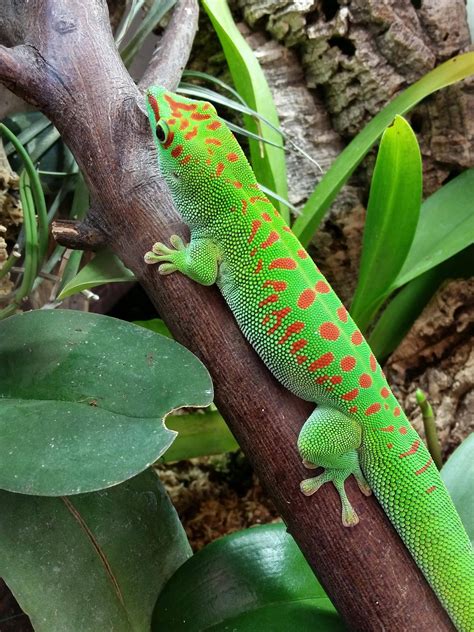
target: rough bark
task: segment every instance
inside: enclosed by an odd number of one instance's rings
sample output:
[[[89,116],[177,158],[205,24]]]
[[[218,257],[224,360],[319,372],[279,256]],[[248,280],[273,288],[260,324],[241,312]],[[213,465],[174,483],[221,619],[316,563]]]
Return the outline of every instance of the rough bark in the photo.
[[[299,481],[306,475],[296,448],[297,433],[312,406],[292,396],[275,381],[242,336],[216,288],[200,288],[182,276],[159,277],[155,268],[144,265],[143,254],[157,238],[165,241],[173,232],[186,233],[156,168],[156,159],[143,108],[143,98],[119,60],[111,35],[106,6],[102,0],[13,0],[4,3],[0,20],[0,42],[14,48],[0,47],[0,81],[43,111],[59,129],[83,171],[94,202],[88,222],[135,273],[177,339],[199,355],[209,369],[214,380],[216,403],[256,470],[279,512],[346,622],[356,630],[453,630],[447,617],[374,498],[362,498],[352,480],[347,489],[362,520],[356,529],[343,529],[340,520],[340,507],[335,489],[326,485],[315,498],[308,499],[298,492]],[[175,82],[164,74],[155,79],[172,87]]]

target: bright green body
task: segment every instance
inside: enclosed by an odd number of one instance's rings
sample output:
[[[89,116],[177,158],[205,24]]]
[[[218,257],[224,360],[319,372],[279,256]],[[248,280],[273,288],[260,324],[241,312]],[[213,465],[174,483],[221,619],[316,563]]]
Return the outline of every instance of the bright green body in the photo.
[[[158,151],[160,167],[184,221],[190,226],[192,240],[187,248],[176,236],[172,240],[175,250],[158,243],[146,258],[149,263],[161,262],[160,272],[166,274],[178,270],[205,285],[217,282],[243,333],[283,385],[300,397],[319,405],[303,427],[297,444],[307,467],[324,466],[325,474],[303,481],[300,489],[306,494],[314,493],[324,482],[332,481],[340,493],[343,507],[342,520],[349,527],[359,521],[344,491],[344,480],[353,473],[363,493],[372,490],[457,626],[463,632],[474,631],[474,556],[471,544],[427,450],[401,410],[369,348],[350,316],[304,249],[265,196],[258,189],[254,174],[231,132],[219,122],[211,105],[193,101],[153,87],[148,94],[148,109]]]

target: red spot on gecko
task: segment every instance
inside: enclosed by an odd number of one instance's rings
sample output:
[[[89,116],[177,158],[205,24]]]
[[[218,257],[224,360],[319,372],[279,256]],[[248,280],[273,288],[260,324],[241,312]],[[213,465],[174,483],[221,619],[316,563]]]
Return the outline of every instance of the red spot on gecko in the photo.
[[[383,432],[393,432],[395,428],[393,425],[390,425],[379,429]]]
[[[207,144],[211,144],[217,146],[221,146],[222,144],[220,140],[216,138],[210,137],[205,139],[205,143]]]
[[[197,135],[198,131],[196,126],[190,130],[190,131],[185,134],[185,138],[186,140],[190,140],[192,139]]]
[[[190,111],[194,111],[197,106],[193,103],[186,103],[175,101],[170,95],[166,94],[163,96],[173,110],[177,110],[179,116],[179,110]],[[176,116],[176,112],[173,112],[173,115]]]
[[[271,216],[267,213],[266,212],[261,214],[262,219],[263,219],[267,222],[271,222],[272,220]]]
[[[256,267],[254,271],[254,274],[259,274],[263,268],[263,261],[264,260],[260,259],[259,260]]]
[[[192,157],[190,154],[188,154],[181,160],[181,164],[184,165],[185,165],[191,161]]]
[[[403,453],[399,454],[399,458],[404,458],[408,456],[412,455],[416,453],[420,445],[420,440],[415,440],[412,444],[409,450]]]
[[[235,188],[240,189],[244,186],[243,185],[241,182],[237,181],[232,181],[231,183]],[[245,204],[247,208],[247,202],[245,199]]]
[[[303,290],[297,299],[297,303],[298,307],[302,309],[306,309],[310,307],[313,303],[316,297],[316,292],[313,290],[308,288]]]
[[[272,230],[269,235],[267,239],[261,244],[261,248],[265,249],[273,244],[280,239],[279,234],[274,230]]]
[[[280,292],[284,291],[287,287],[287,283],[284,281],[271,280],[267,280],[263,283],[262,287],[264,288],[268,287],[272,287],[275,291]]]
[[[434,485],[426,489],[426,493],[429,494],[433,492],[437,487]]]
[[[355,345],[359,345],[362,343],[363,339],[362,334],[358,331],[356,331],[352,334],[351,339],[352,343]]]
[[[170,125],[174,125],[176,123],[176,119],[172,118],[168,120],[168,124]]]
[[[297,363],[300,365],[304,363],[308,358],[307,356],[299,355],[297,356],[296,357]]]
[[[334,341],[338,339],[340,335],[340,331],[338,327],[331,322],[327,321],[320,326],[319,329],[320,334],[323,338],[327,340]]]
[[[290,353],[293,354],[302,349],[308,344],[307,340],[302,338],[292,343],[290,350]]]
[[[387,446],[388,449],[392,449],[393,447],[393,443],[388,443]]]
[[[296,262],[292,259],[288,257],[284,258],[278,258],[271,261],[268,267],[269,270],[274,269],[286,269],[288,270],[295,269],[297,266]]]
[[[399,407],[395,407],[395,408],[393,412],[394,416],[396,417],[400,416],[401,412],[401,409]]]
[[[303,249],[299,249],[298,248],[297,255],[300,259],[304,259],[308,258],[308,256],[307,252]]]
[[[250,203],[254,203],[257,201],[261,201],[266,203],[270,203],[268,199],[262,196],[253,196],[249,198]]]
[[[232,152],[228,154],[227,155],[226,157],[229,162],[236,162],[238,159],[239,158],[237,154],[233,152]]]
[[[346,356],[341,359],[340,364],[342,370],[346,372],[353,370],[356,364],[356,358],[353,356]]]
[[[381,404],[379,403],[373,403],[375,404],[371,404],[365,411],[365,415],[368,416],[377,413],[381,410]]]
[[[170,131],[166,140],[164,144],[163,142],[163,146],[166,150],[173,142],[174,138],[174,132]]]
[[[360,390],[357,388],[355,388],[350,391],[342,395],[341,398],[346,401],[350,401],[356,398]]]
[[[290,336],[296,333],[299,333],[305,326],[304,322],[299,321],[295,321],[290,325],[287,328],[284,335],[282,337],[278,342],[278,344],[283,344],[288,340]]]
[[[326,282],[322,281],[318,281],[315,287],[316,291],[320,293],[325,294],[330,292],[330,288],[328,284]]]
[[[218,121],[214,121],[206,126],[208,130],[214,131],[220,128],[222,124]]]
[[[254,239],[257,232],[261,225],[261,221],[256,219],[253,219],[251,225],[251,232],[248,239],[248,243],[250,244],[253,240]]]
[[[211,115],[207,114],[203,114],[198,112],[193,112],[195,113],[191,114],[191,119],[198,121],[207,120],[211,118]]]
[[[250,256],[253,257],[257,253],[257,249],[255,246],[250,252]]]
[[[330,380],[332,384],[336,384],[336,385],[341,383],[342,381],[342,376],[338,375],[335,375],[331,377]]]
[[[181,132],[189,126],[189,122],[188,119],[182,119],[181,124],[180,122],[180,126],[179,128]]]
[[[315,379],[315,382],[319,384],[323,384],[325,382],[329,379],[329,375],[321,375]]]
[[[282,227],[282,231],[283,230],[286,232],[290,233],[292,232],[290,228],[286,225]],[[274,211],[275,216],[277,216],[279,215],[277,211]]]
[[[226,166],[222,163],[220,161],[217,165],[216,170],[216,176],[219,177],[222,173],[225,167]]]
[[[372,372],[375,372],[377,367],[376,359],[373,353],[371,353],[370,356],[369,361]]]
[[[372,384],[372,378],[366,373],[364,373],[360,375],[359,379],[359,383],[362,388],[369,388]]]
[[[432,458],[430,458],[424,466],[423,466],[419,469],[415,471],[415,475],[420,475],[426,471],[429,468],[433,461],[432,462]]]
[[[291,312],[291,308],[287,307],[284,308],[280,310],[276,310],[272,312],[272,315],[276,317],[276,320],[273,326],[269,329],[267,333],[269,334],[273,334],[280,326],[284,318]]]
[[[383,387],[380,392],[383,398],[385,398],[389,397],[390,393],[389,389],[387,387]]]
[[[260,301],[258,305],[260,308],[263,307],[268,304],[276,302],[280,299],[279,298],[277,294],[271,294],[264,299]]]
[[[349,412],[352,413],[356,413],[358,409],[358,407],[357,406],[353,406],[349,408]]]
[[[406,435],[408,431],[406,427],[402,426],[400,427],[399,428],[399,433],[403,435]]]
[[[180,156],[183,151],[183,147],[182,145],[178,145],[172,149],[171,154],[174,158],[176,158]]]
[[[342,306],[338,308],[336,312],[338,317],[341,322],[346,323],[348,319],[348,314],[346,308],[343,306]]]
[[[311,363],[308,368],[309,372],[313,372],[319,369],[324,368],[328,366],[333,362],[334,358],[334,354],[331,352],[327,352],[322,355],[316,360]]]
[[[160,115],[159,108],[157,100],[155,96],[151,94],[148,94],[148,101],[154,113],[156,121],[160,120]]]

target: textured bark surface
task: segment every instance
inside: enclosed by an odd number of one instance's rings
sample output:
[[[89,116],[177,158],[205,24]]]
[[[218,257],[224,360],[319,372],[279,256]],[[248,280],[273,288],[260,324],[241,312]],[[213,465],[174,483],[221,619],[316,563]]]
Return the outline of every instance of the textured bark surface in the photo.
[[[0,47],[0,79],[11,89],[45,112],[59,129],[83,171],[93,199],[93,207],[88,221],[138,278],[177,339],[199,355],[209,369],[215,383],[215,400],[287,525],[346,622],[358,630],[398,630],[437,631],[453,629],[447,617],[374,498],[362,498],[353,480],[346,486],[362,521],[355,529],[346,529],[341,525],[339,500],[333,487],[326,486],[311,500],[298,493],[299,481],[306,475],[296,448],[297,433],[312,406],[290,395],[274,380],[242,336],[216,288],[200,288],[182,276],[159,277],[155,268],[145,266],[142,255],[156,239],[165,240],[174,232],[186,234],[156,168],[156,158],[143,109],[143,98],[123,67],[112,40],[105,3],[99,0],[13,0],[4,3],[0,17],[0,42],[15,48]],[[177,78],[163,74],[155,80],[173,87]],[[185,0],[179,6],[194,2]]]

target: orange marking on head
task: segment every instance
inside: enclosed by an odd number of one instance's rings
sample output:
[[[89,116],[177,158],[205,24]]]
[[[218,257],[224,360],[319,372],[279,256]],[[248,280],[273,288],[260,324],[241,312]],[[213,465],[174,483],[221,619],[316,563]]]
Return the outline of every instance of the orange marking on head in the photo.
[[[271,216],[267,213],[266,212],[261,214],[262,219],[263,219],[267,222],[271,222],[272,220]]]
[[[257,252],[257,247],[254,247],[250,252],[250,256],[254,257]]]
[[[270,262],[268,269],[285,269],[289,270],[294,269],[298,266],[292,258],[286,257],[284,258],[277,258]]]
[[[287,282],[283,281],[271,280],[267,280],[263,283],[262,287],[264,288],[268,287],[272,287],[275,291],[280,292],[284,291],[287,287]]]
[[[276,317],[276,320],[273,326],[269,329],[267,333],[269,334],[273,334],[280,326],[284,318],[291,312],[291,308],[290,307],[286,307],[279,310],[273,310],[272,315]]]
[[[340,360],[341,369],[346,372],[353,370],[356,364],[356,358],[353,356],[345,356]]]
[[[388,449],[392,449],[393,447],[393,443],[388,443],[387,446]]]
[[[316,291],[320,293],[325,294],[330,292],[330,288],[328,284],[325,282],[321,280],[317,282],[315,287]]]
[[[415,470],[415,475],[420,475],[426,471],[429,468],[433,461],[432,460],[430,457],[426,464],[419,469],[417,470]]]
[[[227,155],[226,157],[229,162],[236,162],[239,158],[237,154],[233,152],[232,152],[228,154]]]
[[[181,132],[189,126],[189,120],[184,118],[183,118],[180,123],[180,124],[179,128]]]
[[[306,309],[310,307],[313,303],[316,297],[316,292],[308,287],[307,289],[303,290],[299,296],[297,300],[297,305],[302,309]]]
[[[236,188],[239,189],[241,189],[243,185],[242,184],[241,182],[228,180],[226,181],[230,183]],[[245,200],[246,205],[247,205],[247,201]]]
[[[209,124],[206,126],[208,130],[214,131],[221,127],[222,123],[219,121],[213,121],[213,122]]]
[[[393,432],[395,428],[393,425],[390,425],[379,429],[383,432]]]
[[[361,344],[363,340],[362,334],[358,331],[356,331],[352,334],[351,339],[352,343],[357,346]]]
[[[167,121],[169,125],[174,125],[176,123],[176,119],[174,118],[169,118],[171,119],[167,119],[169,120]]]
[[[211,144],[217,146],[221,146],[222,144],[220,140],[216,138],[210,137],[209,137],[205,139],[205,143],[207,144]]]
[[[343,306],[342,306],[338,308],[336,312],[338,317],[341,322],[346,323],[348,319],[348,314],[347,309]]]
[[[292,232],[290,228],[286,225],[282,227],[282,231],[283,229],[286,232],[292,233],[290,232]],[[278,212],[273,213],[277,216],[278,216]]]
[[[302,338],[292,343],[290,350],[290,353],[293,354],[302,349],[308,344],[308,340]]]
[[[205,160],[206,165],[211,165],[211,159],[209,158]]]
[[[186,140],[190,140],[196,136],[198,132],[198,130],[196,126],[194,126],[191,130],[185,134],[185,138]]]
[[[342,376],[338,375],[335,375],[331,377],[330,380],[332,384],[340,384],[342,381]]]
[[[256,267],[254,271],[254,274],[259,274],[261,271],[263,267],[263,261],[264,260],[260,259],[259,260]]]
[[[401,409],[399,407],[395,407],[395,408],[393,412],[394,416],[396,417],[400,416],[401,412]]]
[[[358,407],[354,405],[355,406],[353,406],[349,408],[349,412],[353,414],[357,412],[358,408]]]
[[[266,240],[261,244],[261,248],[265,249],[269,247],[277,241],[279,240],[279,233],[274,230],[272,230]]]
[[[317,370],[321,368],[324,368],[328,366],[333,362],[334,358],[334,354],[331,352],[326,352],[320,356],[317,360],[313,361],[308,368],[309,371],[312,372]]]
[[[404,458],[411,455],[415,454],[419,448],[420,444],[420,440],[415,440],[412,444],[409,450],[403,453],[399,454],[399,458]]]
[[[225,167],[225,165],[221,162],[219,162],[216,167],[216,170],[215,174],[218,178],[221,175]]]
[[[148,94],[147,97],[149,103],[154,113],[157,122],[160,118],[159,106],[157,100],[155,96],[151,94]]]
[[[183,147],[182,145],[178,145],[174,147],[171,152],[171,155],[175,158],[179,157],[183,151]]]
[[[399,426],[399,433],[403,435],[406,435],[408,431],[406,427],[405,426],[401,426],[400,428]]]
[[[253,196],[249,198],[250,203],[254,203],[257,201],[261,201],[266,203],[270,203],[268,199],[262,196]]]
[[[193,103],[185,103],[174,100],[170,95],[166,94],[163,96],[170,106],[172,110],[176,110],[193,111],[196,109],[197,105]],[[175,112],[172,114],[176,116]]]
[[[326,374],[324,375],[318,376],[315,380],[316,383],[321,384],[322,384],[328,380],[330,376]]]
[[[251,232],[248,238],[248,243],[250,244],[254,239],[258,230],[262,224],[260,220],[256,219],[253,219],[251,225]]]
[[[382,387],[382,388],[380,392],[383,398],[385,398],[389,397],[390,393],[389,389],[386,387]]]
[[[434,485],[426,489],[426,493],[429,494],[433,492],[433,491],[437,489],[438,488]]]
[[[258,305],[260,308],[268,304],[277,302],[279,299],[278,295],[274,293],[275,294],[271,294],[264,299],[261,300]]]
[[[297,255],[300,259],[304,259],[308,258],[308,256],[307,252],[303,249],[298,249],[297,251]]]
[[[242,207],[241,211],[243,215],[246,215],[248,206],[246,199],[242,199]]]
[[[299,321],[295,321],[287,327],[286,331],[282,337],[278,342],[278,344],[283,344],[288,340],[290,336],[301,331],[302,331],[305,326],[304,322]]]
[[[296,358],[298,365],[300,365],[307,361],[308,357],[304,355],[300,355],[296,356]]]
[[[198,112],[193,112],[193,114],[191,114],[191,119],[198,121],[207,120],[211,118],[211,115],[207,114],[203,114]]]
[[[340,335],[340,331],[338,327],[328,320],[320,325],[319,330],[321,337],[327,340],[334,341],[338,339]]]
[[[374,372],[375,372],[377,368],[377,364],[376,359],[373,353],[371,353],[370,356],[369,361],[371,370]]]
[[[213,156],[214,155],[214,151],[210,148],[207,148],[207,152],[209,156]]]
[[[359,379],[359,383],[362,388],[369,388],[372,384],[372,378],[366,373],[364,373],[360,375]]]
[[[180,161],[182,165],[186,165],[192,158],[193,157],[189,154],[188,154]]]
[[[365,411],[365,415],[368,416],[377,413],[381,410],[381,404],[377,402],[370,405]]]
[[[350,391],[342,395],[341,396],[342,399],[346,401],[350,401],[356,398],[360,390],[357,388],[355,388]]]

